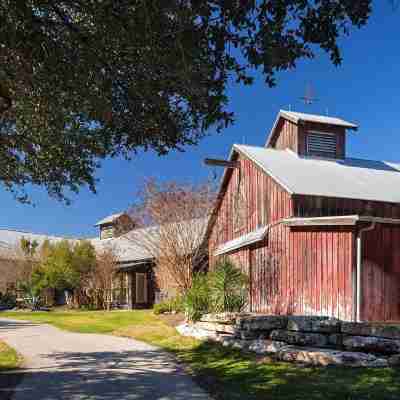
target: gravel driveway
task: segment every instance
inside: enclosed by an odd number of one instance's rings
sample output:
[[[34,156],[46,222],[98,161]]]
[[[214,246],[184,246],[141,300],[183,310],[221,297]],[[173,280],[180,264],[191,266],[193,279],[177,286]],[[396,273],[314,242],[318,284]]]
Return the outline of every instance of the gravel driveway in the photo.
[[[56,400],[62,399],[75,400],[79,399],[118,400],[210,400],[208,396],[196,385],[174,361],[170,355],[150,345],[131,339],[105,335],[72,333],[60,330],[52,326],[0,318],[0,338],[24,356],[23,380],[16,388],[13,400]]]

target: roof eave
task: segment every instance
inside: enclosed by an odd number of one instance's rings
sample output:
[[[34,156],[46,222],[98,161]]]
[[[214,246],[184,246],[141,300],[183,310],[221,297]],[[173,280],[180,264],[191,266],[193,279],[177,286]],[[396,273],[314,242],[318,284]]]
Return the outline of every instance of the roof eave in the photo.
[[[317,217],[303,217],[305,218],[297,217],[284,219],[281,224],[292,227],[306,227],[329,226],[354,226],[358,224],[364,222],[372,222],[384,224],[389,224],[400,225],[400,219],[387,218],[379,217],[368,216],[352,215],[346,216],[339,216]]]

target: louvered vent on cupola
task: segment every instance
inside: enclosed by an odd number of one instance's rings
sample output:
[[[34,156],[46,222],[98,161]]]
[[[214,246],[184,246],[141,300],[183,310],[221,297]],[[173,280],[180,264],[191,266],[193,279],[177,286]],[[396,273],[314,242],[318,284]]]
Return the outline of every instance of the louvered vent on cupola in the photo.
[[[307,144],[307,155],[312,156],[316,156],[330,158],[336,158],[337,154],[337,145],[338,147],[337,139],[337,135],[333,134],[326,133],[322,133],[311,131],[309,131],[306,137]]]

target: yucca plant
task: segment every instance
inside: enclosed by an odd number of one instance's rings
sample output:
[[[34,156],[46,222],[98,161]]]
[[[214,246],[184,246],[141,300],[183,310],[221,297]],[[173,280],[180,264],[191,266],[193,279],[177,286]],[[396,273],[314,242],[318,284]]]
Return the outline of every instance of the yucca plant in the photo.
[[[213,312],[239,312],[243,310],[247,303],[248,277],[240,271],[232,262],[227,260],[219,263],[215,266],[215,270],[209,274],[210,300],[210,307]]]
[[[209,312],[210,298],[210,292],[207,275],[199,273],[193,279],[191,288],[187,291],[183,298],[183,302],[186,318],[188,321],[195,322],[199,320],[202,315]]]

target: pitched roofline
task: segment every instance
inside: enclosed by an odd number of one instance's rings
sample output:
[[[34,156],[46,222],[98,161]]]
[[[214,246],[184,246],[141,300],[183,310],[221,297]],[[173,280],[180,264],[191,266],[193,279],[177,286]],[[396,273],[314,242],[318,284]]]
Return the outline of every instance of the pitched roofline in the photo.
[[[217,256],[225,254],[241,248],[249,246],[262,240],[266,237],[268,230],[269,226],[264,226],[240,236],[222,244],[218,247],[214,253],[214,256]]]
[[[271,172],[264,167],[256,160],[253,157],[243,150],[243,146],[235,144],[234,143],[233,148],[234,150],[243,155],[250,160],[269,176],[277,183],[286,191],[291,195],[295,194],[293,190],[285,183],[272,174],[271,173]],[[259,147],[257,146],[250,146],[246,145],[246,147]],[[283,151],[281,150],[274,150],[277,151]],[[273,150],[275,149],[271,149],[269,150]]]
[[[298,124],[301,122],[316,122],[305,119],[303,119],[294,115],[289,111],[283,110],[281,109],[278,114],[276,118],[273,126],[267,138],[265,145],[265,147],[268,147],[271,143],[273,137],[278,124],[281,118],[288,120],[296,124]],[[348,123],[346,121],[342,121],[345,123],[341,124],[330,123],[327,125],[339,126],[343,127],[347,129],[356,130],[359,128],[356,124]]]
[[[279,180],[274,176],[270,172],[264,168],[255,160],[245,152],[239,149],[237,144],[233,144],[228,159],[229,161],[233,161],[234,155],[237,154],[241,154],[252,162],[265,173],[269,176],[279,185],[292,196],[294,193],[288,186]],[[220,206],[222,199],[221,195],[222,195],[223,188],[226,182],[229,169],[225,167],[223,174],[220,181],[219,188],[217,194],[217,200],[214,208],[209,219],[205,234],[205,240],[207,239],[213,226],[215,222],[214,215],[215,217],[215,213]],[[249,146],[245,145],[248,147],[258,147],[256,146]]]

